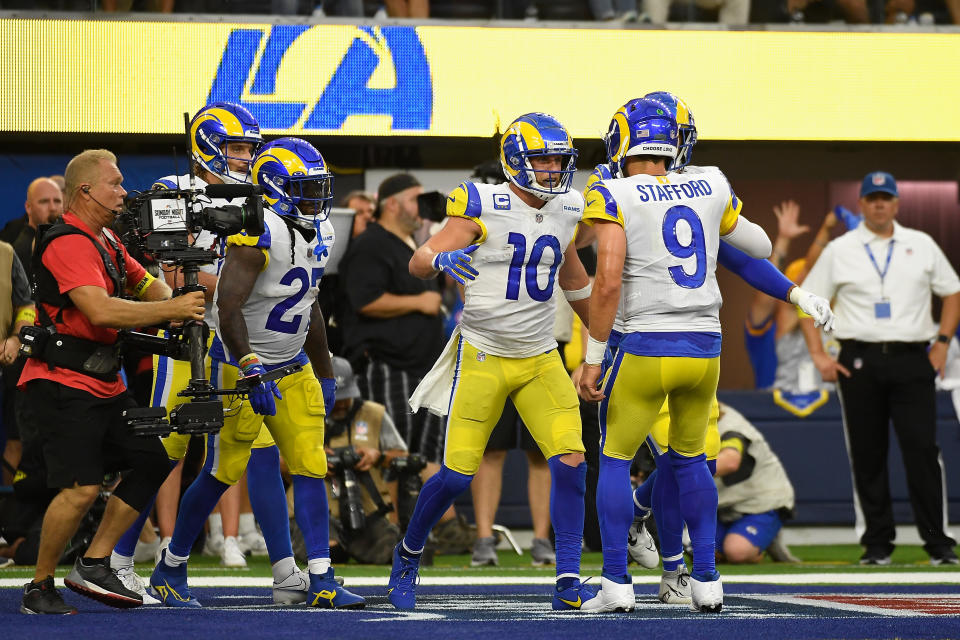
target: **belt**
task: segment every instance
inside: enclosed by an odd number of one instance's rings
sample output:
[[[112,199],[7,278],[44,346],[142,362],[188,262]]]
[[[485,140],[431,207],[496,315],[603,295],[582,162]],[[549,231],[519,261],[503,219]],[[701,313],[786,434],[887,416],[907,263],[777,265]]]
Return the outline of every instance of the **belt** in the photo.
[[[852,339],[840,339],[839,342],[842,347],[849,347],[863,351],[870,350],[877,350],[885,354],[912,351],[921,351],[926,350],[929,342],[905,342],[899,341],[877,342],[869,342]]]

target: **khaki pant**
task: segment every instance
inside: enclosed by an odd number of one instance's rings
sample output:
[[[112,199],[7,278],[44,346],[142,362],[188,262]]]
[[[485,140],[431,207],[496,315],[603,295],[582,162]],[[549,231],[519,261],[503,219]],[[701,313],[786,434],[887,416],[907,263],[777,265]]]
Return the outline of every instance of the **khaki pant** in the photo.
[[[652,23],[661,24],[666,22],[671,4],[681,2],[685,3],[694,2],[700,8],[712,10],[719,9],[719,22],[724,24],[737,25],[747,24],[749,19],[750,0],[643,0],[644,11],[649,17]]]

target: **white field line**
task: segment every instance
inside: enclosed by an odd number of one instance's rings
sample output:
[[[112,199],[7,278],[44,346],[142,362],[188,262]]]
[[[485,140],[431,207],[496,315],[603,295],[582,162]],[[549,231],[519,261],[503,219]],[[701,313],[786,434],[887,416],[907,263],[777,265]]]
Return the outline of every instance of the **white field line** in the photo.
[[[777,575],[724,575],[723,580],[726,584],[745,583],[788,585],[805,585],[816,584],[835,585],[868,584],[960,584],[960,573],[932,572],[854,572],[850,573],[808,573]],[[433,577],[422,574],[420,584],[426,586],[534,585],[547,585],[555,583],[553,577],[466,576],[462,577]],[[272,578],[266,577],[219,576],[199,576],[189,578],[190,587],[272,587]],[[386,587],[388,577],[346,577],[347,586],[359,586]],[[0,588],[22,588],[30,577],[0,578]],[[633,584],[660,584],[660,575],[634,575]],[[57,587],[63,587],[63,578],[56,578]],[[145,578],[150,574],[140,573]]]

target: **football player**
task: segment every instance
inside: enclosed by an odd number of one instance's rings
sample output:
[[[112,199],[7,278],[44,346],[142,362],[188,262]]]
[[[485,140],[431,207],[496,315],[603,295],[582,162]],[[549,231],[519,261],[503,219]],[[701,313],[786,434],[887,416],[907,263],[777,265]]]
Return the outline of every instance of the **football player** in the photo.
[[[513,121],[502,137],[500,160],[509,182],[498,185],[463,183],[448,196],[446,225],[412,256],[409,272],[424,279],[445,272],[465,286],[465,302],[461,323],[440,359],[415,392],[412,404],[419,407],[421,394],[440,395],[430,407],[449,413],[443,467],[422,489],[404,539],[396,546],[388,590],[389,601],[399,609],[414,609],[420,556],[430,530],[458,495],[466,489],[477,470],[488,439],[501,414],[506,397],[510,397],[551,467],[551,517],[556,536],[556,586],[553,597],[553,609],[578,609],[596,593],[578,581],[583,520],[586,467],[576,392],[562,363],[553,334],[556,285],[584,318],[590,282],[572,243],[583,209],[582,195],[570,189],[577,153],[565,128],[554,117],[541,113],[528,113]]]
[[[265,188],[264,233],[258,237],[241,233],[226,239],[227,249],[215,295],[212,319],[216,334],[210,351],[214,386],[232,389],[242,377],[256,376],[295,362],[303,369],[276,381],[261,382],[251,388],[248,399],[237,403],[225,397],[226,424],[209,443],[203,471],[185,494],[172,540],[149,580],[155,596],[172,606],[200,606],[187,587],[188,553],[206,518],[224,491],[240,479],[264,423],[283,455],[293,477],[296,519],[307,544],[309,580],[307,605],[326,608],[363,608],[364,600],[339,586],[330,565],[327,496],[323,480],[327,470],[324,448],[324,408],[334,406],[335,387],[323,320],[315,297],[334,238],[333,225],[327,220],[333,196],[333,177],[320,153],[309,142],[283,137],[264,146],[252,162],[253,182]],[[291,554],[281,569],[289,574],[297,570]]]

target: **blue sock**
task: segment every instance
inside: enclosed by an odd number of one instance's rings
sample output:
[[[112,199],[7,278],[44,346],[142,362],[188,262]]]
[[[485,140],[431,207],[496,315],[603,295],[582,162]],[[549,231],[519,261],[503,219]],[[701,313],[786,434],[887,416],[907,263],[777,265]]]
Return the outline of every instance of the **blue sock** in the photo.
[[[473,476],[459,473],[443,466],[440,471],[429,478],[422,488],[413,513],[403,540],[404,545],[408,550],[416,552],[422,550],[430,531],[437,523],[456,498],[467,488],[472,480]]]
[[[655,470],[646,478],[642,484],[635,489],[633,493],[634,507],[634,517],[644,517],[650,513],[652,502],[652,495],[657,475],[657,470]]]
[[[330,557],[329,544],[329,510],[326,489],[323,479],[299,475],[293,475],[294,499],[294,513],[297,524],[303,534],[307,553],[308,560]]]
[[[627,572],[627,541],[629,528],[633,521],[633,506],[630,482],[630,470],[631,460],[623,460],[606,456],[601,451],[599,465],[599,473],[596,499],[603,550],[603,572],[618,577],[625,576]]]
[[[550,458],[548,462],[551,473],[550,513],[556,539],[555,543],[556,555],[556,576],[579,576],[584,520],[584,502],[587,465],[584,461],[575,467],[565,464],[558,455]]]
[[[652,494],[652,508],[657,527],[661,548],[661,554],[664,571],[673,571],[684,564],[682,540],[683,520],[680,510],[679,501],[679,492],[669,457],[665,454],[657,455],[657,474],[656,481]]]
[[[197,477],[184,494],[180,506],[173,535],[169,548],[171,553],[177,556],[184,557],[188,556],[193,545],[200,533],[206,520],[229,485],[218,480],[206,471],[202,471]]]
[[[247,481],[250,500],[253,513],[260,526],[266,545],[271,564],[293,555],[291,543],[288,511],[285,491],[280,473],[279,452],[276,446],[252,449],[247,469]]]
[[[686,457],[675,452],[671,449],[669,454],[679,490],[679,499],[681,514],[688,527],[692,545],[694,559],[692,577],[701,580],[716,580],[715,549],[716,516],[718,503],[717,489],[706,463],[705,455]]]
[[[126,557],[131,557],[135,554],[135,549],[144,525],[152,510],[156,499],[156,493],[147,505],[141,512],[136,520],[121,537],[115,546],[114,553]],[[170,460],[170,470],[172,471],[180,461],[178,460]]]

